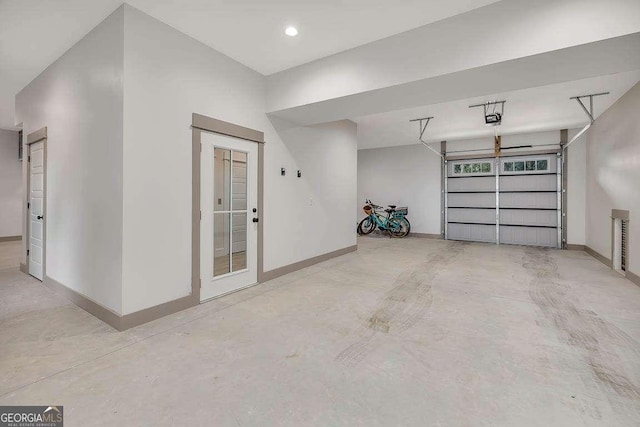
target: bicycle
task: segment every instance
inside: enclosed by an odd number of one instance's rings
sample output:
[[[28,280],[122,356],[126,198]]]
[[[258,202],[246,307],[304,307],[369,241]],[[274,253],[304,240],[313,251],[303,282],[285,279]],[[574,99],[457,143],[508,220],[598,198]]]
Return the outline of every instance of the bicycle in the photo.
[[[411,227],[409,220],[405,217],[408,213],[408,207],[403,207],[397,208],[397,205],[388,205],[389,208],[384,210],[387,214],[386,216],[377,211],[383,208],[371,202],[368,198],[363,210],[367,216],[358,224],[357,231],[359,235],[365,235],[369,234],[378,228],[389,233],[391,237],[396,237],[401,238],[408,235]]]

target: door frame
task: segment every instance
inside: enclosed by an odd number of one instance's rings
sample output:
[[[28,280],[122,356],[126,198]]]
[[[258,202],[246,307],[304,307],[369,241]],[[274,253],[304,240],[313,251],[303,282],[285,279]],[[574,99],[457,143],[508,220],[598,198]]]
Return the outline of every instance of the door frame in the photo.
[[[264,202],[263,198],[264,182],[264,133],[259,131],[199,114],[193,112],[192,117],[192,243],[192,296],[194,304],[200,304],[201,272],[201,254],[200,250],[201,226],[201,133],[206,132],[219,134],[257,143],[258,147],[257,194],[258,202],[257,213],[259,220],[258,225],[257,248],[257,277],[258,283],[263,282],[264,272],[263,258]]]
[[[43,246],[42,262],[43,276],[43,280],[46,275],[46,245],[47,241],[46,237],[47,227],[47,128],[46,126],[36,131],[28,134],[25,142],[27,155],[26,178],[26,203],[24,211],[24,215],[26,226],[25,250],[26,252],[26,273],[30,275],[30,222],[30,188],[31,184],[30,177],[30,156],[31,144],[39,142],[43,142]]]

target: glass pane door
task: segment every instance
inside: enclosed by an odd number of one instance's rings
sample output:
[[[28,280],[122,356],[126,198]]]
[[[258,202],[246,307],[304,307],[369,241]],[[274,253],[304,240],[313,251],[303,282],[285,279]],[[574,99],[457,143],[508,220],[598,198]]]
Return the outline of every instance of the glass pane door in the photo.
[[[247,228],[248,224],[247,197],[247,153],[224,148],[214,147],[213,187],[214,199],[213,227],[214,261],[213,276],[218,277],[247,269]]]
[[[258,262],[258,230],[260,225],[258,214],[258,144],[252,142],[213,133],[201,132],[200,179],[201,183],[200,200],[200,302],[247,287],[257,282]]]

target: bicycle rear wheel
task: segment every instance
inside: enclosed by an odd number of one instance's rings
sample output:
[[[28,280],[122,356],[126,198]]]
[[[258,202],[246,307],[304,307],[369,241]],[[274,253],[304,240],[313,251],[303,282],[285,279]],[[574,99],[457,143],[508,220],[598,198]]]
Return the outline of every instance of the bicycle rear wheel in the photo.
[[[365,217],[359,224],[357,228],[358,234],[361,235],[365,235],[369,234],[374,231],[376,227],[376,223],[370,218],[372,217]]]
[[[405,218],[398,219],[394,219],[390,220],[389,229],[390,234],[394,237],[402,238],[408,235],[410,231],[411,227],[409,221]]]

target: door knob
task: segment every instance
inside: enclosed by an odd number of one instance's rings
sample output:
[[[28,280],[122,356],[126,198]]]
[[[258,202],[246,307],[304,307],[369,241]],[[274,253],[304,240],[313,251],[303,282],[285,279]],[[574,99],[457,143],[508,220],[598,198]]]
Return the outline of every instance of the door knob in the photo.
[[[255,223],[259,222],[259,218],[254,218],[251,220]]]
[[[37,216],[37,219],[43,219],[43,216]]]

